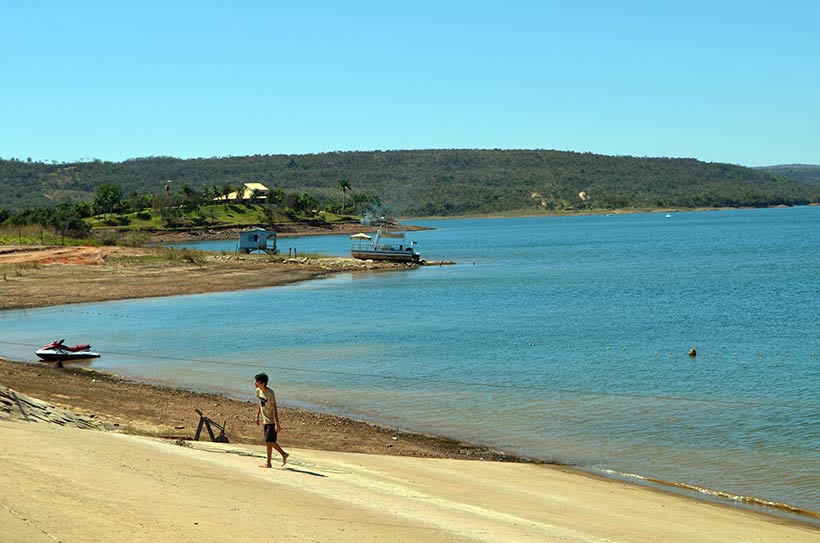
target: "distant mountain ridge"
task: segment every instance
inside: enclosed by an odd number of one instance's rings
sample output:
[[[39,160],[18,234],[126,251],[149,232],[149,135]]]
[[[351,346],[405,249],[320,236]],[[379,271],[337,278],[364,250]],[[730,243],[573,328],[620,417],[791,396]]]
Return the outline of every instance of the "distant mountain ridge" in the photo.
[[[790,164],[788,165],[779,165],[760,167],[758,168],[783,177],[787,179],[795,180],[813,185],[820,185],[820,165],[800,164]]]
[[[100,183],[120,184],[126,193],[159,194],[170,179],[174,190],[195,189],[259,182],[272,189],[312,194],[321,200],[340,200],[339,180],[348,180],[352,191],[375,195],[397,215],[464,215],[490,213],[632,208],[639,209],[785,205],[804,204],[820,200],[820,188],[767,170],[689,159],[612,156],[549,150],[418,150],[410,151],[363,151],[297,155],[259,155],[239,157],[184,159],[169,157],[147,157],[115,163],[99,161],[68,164],[52,164],[0,159],[0,208],[16,209],[92,199]]]

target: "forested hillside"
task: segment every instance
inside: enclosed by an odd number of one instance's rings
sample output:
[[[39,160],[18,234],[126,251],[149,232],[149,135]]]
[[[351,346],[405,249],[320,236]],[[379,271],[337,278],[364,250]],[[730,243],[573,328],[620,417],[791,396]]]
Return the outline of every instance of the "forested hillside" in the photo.
[[[794,180],[813,185],[820,185],[820,165],[794,164],[789,165],[780,165],[761,167],[760,169],[791,180]]]
[[[422,150],[408,151],[341,152],[305,155],[274,155],[194,159],[151,157],[115,163],[102,161],[62,164],[0,160],[0,208],[15,209],[61,203],[92,200],[100,183],[121,185],[125,194],[159,194],[170,179],[173,189],[216,189],[218,193],[246,182],[260,182],[272,190],[311,194],[320,200],[340,200],[339,181],[348,180],[350,188],[349,198],[357,193],[374,195],[396,215],[445,215],[559,210],[723,206],[758,206],[817,202],[820,189],[758,169],[686,159],[624,157],[541,150]]]

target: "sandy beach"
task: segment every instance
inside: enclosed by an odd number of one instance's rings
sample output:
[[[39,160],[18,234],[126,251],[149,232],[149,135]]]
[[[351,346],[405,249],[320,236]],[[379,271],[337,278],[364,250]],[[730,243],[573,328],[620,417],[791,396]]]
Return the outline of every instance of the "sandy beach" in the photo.
[[[0,510],[0,530],[6,543],[121,541],[217,542],[247,540],[346,542],[373,541],[506,541],[559,542],[621,541],[626,542],[818,541],[820,533],[812,528],[730,508],[548,466],[459,460],[407,458],[292,448],[290,461],[285,469],[260,469],[263,448],[243,445],[162,441],[145,437],[0,418],[3,498]]]
[[[681,541],[820,541],[820,531],[814,525],[599,477],[565,467],[535,464],[483,447],[408,433],[332,416],[284,408],[280,444],[292,454],[285,469],[260,469],[263,451],[250,390],[245,400],[137,383],[84,368],[0,361],[0,386],[48,404],[47,412],[67,410],[97,429],[80,429],[67,418],[33,422],[27,402],[0,402],[0,457],[3,461],[0,533],[3,542],[172,541],[228,541],[254,539],[285,541]],[[346,263],[272,263],[260,259],[159,263],[149,260],[150,251],[125,254],[79,249],[66,256],[0,262],[6,277],[0,284],[1,309],[75,302],[223,290],[244,272],[284,283],[346,270]],[[226,425],[229,444],[191,441],[199,419],[195,409]],[[33,252],[7,249],[0,254],[29,255]],[[159,284],[178,286],[164,290],[150,286]]]

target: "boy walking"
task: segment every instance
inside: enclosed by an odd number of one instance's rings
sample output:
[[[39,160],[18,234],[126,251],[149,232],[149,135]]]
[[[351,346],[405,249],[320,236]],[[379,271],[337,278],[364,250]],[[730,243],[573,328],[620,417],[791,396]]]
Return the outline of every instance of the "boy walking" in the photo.
[[[256,396],[258,400],[256,419],[256,425],[264,424],[264,437],[266,446],[267,458],[266,463],[259,466],[265,468],[271,468],[271,461],[272,449],[275,449],[282,457],[282,462],[281,467],[285,466],[289,455],[276,443],[277,439],[277,435],[281,430],[275,396],[273,390],[268,387],[268,376],[264,373],[255,375]]]

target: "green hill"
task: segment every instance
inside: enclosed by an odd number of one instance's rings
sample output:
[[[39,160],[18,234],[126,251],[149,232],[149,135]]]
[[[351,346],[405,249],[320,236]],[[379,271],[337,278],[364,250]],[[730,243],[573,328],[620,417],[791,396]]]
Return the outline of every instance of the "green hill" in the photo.
[[[758,168],[787,179],[793,180],[813,185],[820,185],[820,165],[794,164],[789,165],[779,165],[762,167]]]
[[[246,182],[261,182],[272,190],[311,194],[321,202],[341,199],[339,180],[349,180],[348,199],[357,193],[374,195],[397,216],[533,212],[559,210],[634,208],[638,209],[786,205],[817,202],[820,188],[760,169],[686,159],[625,157],[543,150],[421,150],[399,151],[342,152],[302,155],[264,155],[193,159],[150,157],[118,162],[91,162],[60,164],[0,160],[0,208],[13,209],[92,200],[100,183],[122,185],[124,193],[160,194],[168,179],[175,190],[186,186],[195,189],[234,187]]]

